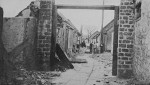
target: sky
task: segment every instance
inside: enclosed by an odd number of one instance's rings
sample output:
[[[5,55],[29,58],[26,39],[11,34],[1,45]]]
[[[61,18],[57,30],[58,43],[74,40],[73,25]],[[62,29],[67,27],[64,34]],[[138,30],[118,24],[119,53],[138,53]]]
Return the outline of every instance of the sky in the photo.
[[[92,10],[70,9],[62,9],[60,10],[61,9],[57,10],[60,12],[74,24],[79,31],[80,31],[81,25],[83,28],[83,33],[85,34],[87,33],[87,29],[91,30],[91,29],[96,31],[100,31],[102,22],[101,23],[102,19],[102,11],[100,10]],[[17,15],[18,13],[29,5],[31,1],[35,1],[33,0],[0,0],[0,6],[2,6],[4,10],[4,17],[13,17]],[[61,4],[84,5],[102,5],[103,0],[55,0],[56,4]],[[108,11],[104,11],[104,26],[111,21],[114,17],[114,11],[106,10]],[[116,6],[120,5],[120,0],[104,0],[105,3],[103,4],[108,5],[116,5]]]

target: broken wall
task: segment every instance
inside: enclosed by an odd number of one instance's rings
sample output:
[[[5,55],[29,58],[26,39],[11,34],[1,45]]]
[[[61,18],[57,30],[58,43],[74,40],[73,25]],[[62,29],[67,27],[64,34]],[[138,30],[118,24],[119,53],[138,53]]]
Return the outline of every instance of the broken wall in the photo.
[[[149,0],[141,0],[141,2],[139,2],[139,0],[136,3],[136,7],[135,12],[136,10],[136,14],[135,19],[136,17],[135,24],[135,37],[134,52],[135,52],[134,57],[133,68],[134,66],[134,74],[137,80],[145,82],[145,83],[148,82],[150,83],[150,55],[150,4],[149,6],[150,2]]]
[[[29,41],[31,44],[30,46],[25,48],[20,55],[15,58],[14,61],[17,65],[21,64],[22,66],[27,68],[28,69],[36,69],[34,68],[35,62],[35,58],[34,54],[35,44],[34,46],[35,42],[36,30],[37,29],[36,26],[36,19],[32,18],[4,18],[3,23],[3,27],[2,38],[4,45],[4,46],[8,53],[9,52],[10,52],[16,47],[20,44],[24,42],[27,39],[29,39]]]

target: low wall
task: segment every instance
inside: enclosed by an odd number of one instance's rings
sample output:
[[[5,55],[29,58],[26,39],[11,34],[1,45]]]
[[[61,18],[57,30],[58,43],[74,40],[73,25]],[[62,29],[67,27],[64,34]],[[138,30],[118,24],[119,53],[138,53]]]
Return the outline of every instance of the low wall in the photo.
[[[27,39],[29,39],[29,41],[31,44],[30,46],[25,48],[19,56],[17,56],[14,62],[17,63],[21,64],[22,65],[28,69],[32,69],[36,66],[34,66],[35,61],[34,54],[34,50],[32,49],[35,49],[35,41],[36,31],[37,33],[36,28],[36,19],[32,18],[4,18],[3,23],[3,27],[2,38],[4,45],[5,49],[9,52],[10,52],[17,46],[23,42]]]

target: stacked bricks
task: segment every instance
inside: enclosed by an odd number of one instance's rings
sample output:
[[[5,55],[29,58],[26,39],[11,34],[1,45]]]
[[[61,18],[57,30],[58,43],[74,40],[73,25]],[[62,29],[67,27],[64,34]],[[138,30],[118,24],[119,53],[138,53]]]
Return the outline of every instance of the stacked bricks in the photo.
[[[51,45],[51,41],[52,25],[52,1],[50,0],[40,0],[40,8],[39,13],[38,30],[37,39],[38,37],[37,42],[37,64],[39,68],[37,69],[40,70],[49,70],[50,68],[50,64],[49,66],[50,60]]]
[[[133,74],[132,67],[132,63],[133,55],[132,57],[133,52],[133,48],[134,32],[134,13],[133,6],[134,8],[133,0],[121,0],[121,4],[119,8],[119,22],[118,37],[118,65],[117,74],[118,72],[117,76],[120,78],[131,78]]]

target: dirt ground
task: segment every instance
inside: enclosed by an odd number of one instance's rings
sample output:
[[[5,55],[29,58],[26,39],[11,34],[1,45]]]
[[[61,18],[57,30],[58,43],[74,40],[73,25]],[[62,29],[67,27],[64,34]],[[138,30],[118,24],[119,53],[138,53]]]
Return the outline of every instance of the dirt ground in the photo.
[[[66,72],[62,72],[59,77],[56,77],[52,79],[52,85],[132,85],[134,84],[129,84],[130,80],[118,79],[116,76],[112,76],[112,54],[110,53],[105,53],[101,54],[81,54],[77,56],[77,58],[82,59],[86,59],[87,61],[87,63],[74,63],[73,66],[74,64],[74,69],[67,70]]]

